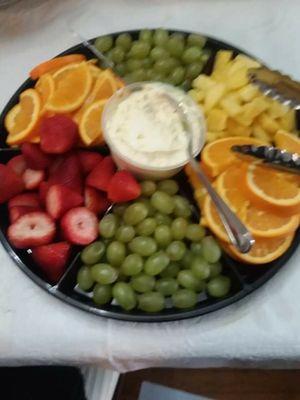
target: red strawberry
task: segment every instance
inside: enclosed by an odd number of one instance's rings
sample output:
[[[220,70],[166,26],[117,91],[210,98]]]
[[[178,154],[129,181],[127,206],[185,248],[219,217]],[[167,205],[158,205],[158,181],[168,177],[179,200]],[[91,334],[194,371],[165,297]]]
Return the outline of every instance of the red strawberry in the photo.
[[[47,168],[51,163],[51,158],[47,155],[41,151],[40,147],[38,144],[28,143],[26,142],[21,145],[21,150],[24,157],[29,168],[36,169],[38,170]]]
[[[102,192],[100,192],[95,189],[91,187],[86,187],[84,191],[84,201],[85,207],[96,214],[102,213],[106,211],[110,205],[111,203],[107,198],[106,194]]]
[[[103,156],[98,153],[89,151],[79,151],[78,154],[79,160],[84,174],[88,174],[96,165],[102,161],[103,157]]]
[[[14,206],[9,209],[9,216],[11,225],[13,223],[19,218],[24,215],[34,211],[40,211],[40,208],[38,207],[24,206]]]
[[[41,148],[45,153],[56,154],[61,154],[65,153],[70,150],[75,146],[77,142],[79,137],[78,132],[78,127],[76,123],[70,118],[66,116],[62,115],[55,115],[51,117],[44,118],[41,124],[40,131],[41,144]]]
[[[47,214],[43,212],[39,211],[35,211],[22,216],[8,228],[8,236],[9,240],[14,247],[22,249],[39,246],[50,243],[53,239],[55,235],[55,224],[51,217]]]
[[[83,204],[83,197],[78,193],[62,185],[54,185],[47,191],[46,198],[46,209],[48,213],[52,218],[57,219],[61,217],[65,212],[72,208],[79,206]]]
[[[66,242],[59,242],[46,245],[39,246],[32,249],[32,256],[34,260],[44,273],[48,280],[55,284],[61,278],[66,269],[68,259],[70,255],[71,245]]]
[[[28,168],[27,168],[24,173],[23,175],[23,179],[25,186],[25,187],[27,190],[31,190],[36,189],[39,185],[45,178],[45,174],[44,170],[36,170]]]
[[[98,223],[97,218],[93,212],[84,207],[78,207],[70,210],[64,215],[61,221],[61,226],[63,234],[66,240],[72,243],[79,245],[86,245],[91,243],[97,238],[98,234]]]
[[[41,182],[39,186],[39,198],[42,204],[45,204],[46,198],[47,193],[49,189],[52,185],[47,182]]]
[[[24,172],[27,167],[25,159],[26,158],[22,155],[18,155],[9,160],[7,164],[6,165],[13,169],[16,174],[21,176]]]
[[[55,184],[61,184],[77,192],[82,193],[82,177],[81,168],[78,157],[72,154],[62,160],[50,174],[48,182],[52,185]]]
[[[113,202],[124,202],[128,201],[133,200],[140,196],[141,192],[141,189],[139,184],[130,172],[123,170],[124,171],[119,171],[115,173],[115,174],[111,180],[108,189],[108,198]]]
[[[86,181],[87,185],[94,187],[100,190],[107,191],[107,189],[116,169],[115,165],[111,157],[107,155],[101,162],[97,164],[89,174]]]
[[[9,209],[15,206],[25,206],[38,208],[40,207],[40,203],[38,195],[35,193],[31,193],[27,192],[29,193],[23,193],[16,196],[11,199],[8,203],[8,207]]]
[[[24,188],[24,184],[21,177],[14,172],[11,168],[5,165],[1,164],[0,165],[0,204],[5,202],[12,198],[14,196],[22,192]]]

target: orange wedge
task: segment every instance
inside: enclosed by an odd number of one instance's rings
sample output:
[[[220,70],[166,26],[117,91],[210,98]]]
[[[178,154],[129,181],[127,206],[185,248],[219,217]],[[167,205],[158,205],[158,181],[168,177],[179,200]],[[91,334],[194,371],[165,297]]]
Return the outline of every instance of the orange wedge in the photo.
[[[297,153],[300,154],[300,139],[296,136],[283,130],[278,130],[274,137],[275,146],[281,149],[286,150],[293,153]]]
[[[39,94],[41,98],[42,104],[42,112],[44,111],[43,109],[45,104],[47,103],[52,96],[55,90],[55,85],[54,80],[51,74],[47,73],[47,74],[42,75],[37,82],[35,86],[35,88]]]
[[[255,243],[249,253],[245,254],[239,253],[233,246],[223,242],[220,243],[224,250],[232,257],[237,260],[245,263],[254,264],[265,264],[275,260],[285,253],[290,246],[294,237],[294,233],[280,237],[272,238],[255,238]]]
[[[89,63],[89,67],[92,77],[92,78],[96,80],[100,75],[102,72],[102,70],[97,66],[91,63],[90,65]]]
[[[45,105],[46,109],[58,113],[66,113],[74,111],[81,106],[88,95],[92,84],[92,76],[88,64],[84,62],[80,63],[70,64],[56,71],[53,75],[55,86],[55,90],[53,94],[49,99]]]
[[[41,101],[40,97],[38,93],[35,89],[28,89],[21,93],[20,96],[19,103],[12,108],[8,113],[5,119],[5,126],[9,134],[6,141],[8,145],[15,145],[20,143],[25,140],[29,140],[34,129],[39,119],[41,108]]]
[[[107,100],[100,100],[96,102],[91,104],[84,112],[81,119],[79,126],[79,130],[80,136],[84,144],[88,146],[92,145],[96,141],[98,143],[103,141],[101,126],[101,118],[104,107]]]
[[[218,175],[230,166],[239,162],[239,158],[230,150],[233,145],[251,144],[258,145],[266,144],[258,139],[246,137],[237,136],[235,137],[230,137],[217,140],[205,146],[201,154],[201,159],[205,170],[210,176],[214,177]]]

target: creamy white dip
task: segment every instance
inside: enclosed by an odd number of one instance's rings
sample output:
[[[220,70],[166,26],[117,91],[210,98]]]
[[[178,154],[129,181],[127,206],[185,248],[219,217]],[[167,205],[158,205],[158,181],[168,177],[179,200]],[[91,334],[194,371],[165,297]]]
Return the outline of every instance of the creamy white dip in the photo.
[[[197,104],[187,95],[182,91],[166,84],[156,83],[145,83],[140,90],[131,92],[120,99],[106,116],[105,136],[108,143],[122,156],[128,159],[133,163],[144,167],[165,168],[185,164],[188,159],[187,152],[188,142],[187,135],[178,111],[165,95],[166,94],[182,104],[192,131],[194,152],[198,153],[203,145],[204,137],[204,126],[203,117]]]

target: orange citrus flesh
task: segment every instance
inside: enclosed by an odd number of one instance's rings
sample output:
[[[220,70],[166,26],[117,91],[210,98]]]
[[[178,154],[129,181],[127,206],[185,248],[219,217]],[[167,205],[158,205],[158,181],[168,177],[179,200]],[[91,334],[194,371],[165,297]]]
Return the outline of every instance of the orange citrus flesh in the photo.
[[[55,90],[55,85],[54,80],[51,74],[47,73],[47,74],[42,75],[37,82],[35,86],[35,88],[39,94],[42,102],[42,112],[44,111],[43,109],[45,104],[47,103],[52,96]]]
[[[38,65],[30,71],[30,77],[35,80],[36,79],[40,78],[43,74],[50,72],[55,69],[61,68],[71,63],[84,61],[86,58],[84,55],[80,54],[69,54],[71,55],[57,57],[53,59],[49,60],[46,61]]]
[[[97,140],[98,143],[103,141],[101,126],[101,118],[104,107],[107,100],[100,100],[91,104],[84,112],[81,119],[79,127],[79,131],[81,139],[85,145],[89,146],[93,144]]]

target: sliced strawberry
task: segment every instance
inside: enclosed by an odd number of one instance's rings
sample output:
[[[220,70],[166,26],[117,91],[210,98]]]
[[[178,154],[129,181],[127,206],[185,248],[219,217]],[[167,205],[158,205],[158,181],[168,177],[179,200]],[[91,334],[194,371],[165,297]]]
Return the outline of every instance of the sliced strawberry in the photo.
[[[39,198],[41,203],[44,204],[45,204],[46,198],[47,193],[49,189],[52,185],[47,182],[41,182],[39,186]]]
[[[74,154],[70,154],[70,155],[63,159],[56,167],[50,174],[48,182],[52,185],[55,184],[61,184],[77,192],[82,193],[83,186],[81,168],[78,157]]]
[[[5,202],[24,190],[24,184],[22,178],[14,172],[11,168],[6,165],[0,164],[0,204]]]
[[[46,209],[49,214],[52,218],[57,219],[61,217],[65,212],[72,208],[79,206],[83,204],[83,197],[78,193],[62,185],[54,185],[47,191],[46,198]]]
[[[31,212],[38,211],[40,211],[40,208],[38,207],[24,206],[14,206],[9,209],[9,217],[11,225],[13,223],[22,216]]]
[[[89,151],[79,151],[78,154],[79,160],[84,174],[88,174],[96,165],[102,161],[103,157],[103,156],[98,153]]]
[[[124,202],[128,201],[133,200],[140,196],[141,192],[141,189],[139,184],[131,173],[127,171],[123,170],[124,171],[119,171],[115,173],[115,174],[111,180],[108,189],[108,198],[113,202]]]
[[[53,159],[48,169],[49,176],[51,176],[57,173],[58,172],[62,164],[66,157],[64,156],[55,156],[57,157],[53,157]]]
[[[101,190],[106,191],[113,176],[116,170],[116,167],[111,157],[107,155],[101,162],[97,164],[89,174],[86,181],[87,185],[94,187],[97,189]]]
[[[14,247],[22,249],[34,247],[50,243],[53,239],[55,235],[55,224],[51,217],[47,214],[43,212],[39,211],[35,211],[22,216],[8,228],[8,236],[9,240]]]
[[[24,157],[29,168],[40,170],[41,169],[46,169],[51,163],[51,159],[47,154],[43,153],[38,144],[28,143],[26,142],[21,145],[21,150]]]
[[[23,179],[25,186],[26,189],[28,190],[32,190],[36,189],[39,185],[45,178],[45,174],[44,170],[36,170],[28,168],[27,168],[24,173],[23,175]]]
[[[76,123],[70,118],[64,115],[55,115],[51,117],[44,118],[41,124],[40,131],[41,144],[41,148],[45,153],[56,154],[62,154],[67,152],[73,148],[76,144],[79,138],[78,131],[78,127]]]
[[[111,203],[107,198],[106,194],[95,189],[91,187],[86,187],[84,191],[84,201],[85,207],[96,214],[102,213],[106,211],[111,204]]]
[[[61,226],[63,234],[65,239],[72,243],[79,245],[86,245],[91,243],[97,238],[98,234],[98,223],[97,218],[93,212],[84,207],[78,207],[70,210],[64,215],[61,221]]]
[[[70,243],[64,242],[60,242],[58,243],[54,243],[37,247],[32,250],[32,256],[34,260],[44,273],[48,280],[52,283],[56,283],[62,276],[66,269],[67,263],[70,255],[71,247]]]
[[[8,207],[9,209],[15,206],[25,206],[39,208],[40,206],[39,196],[35,193],[31,193],[27,192],[29,193],[23,193],[16,196],[11,199],[8,203]]]
[[[27,167],[26,160],[25,162],[25,157],[22,155],[18,155],[9,160],[7,164],[6,165],[13,169],[16,174],[21,176],[24,172]]]

